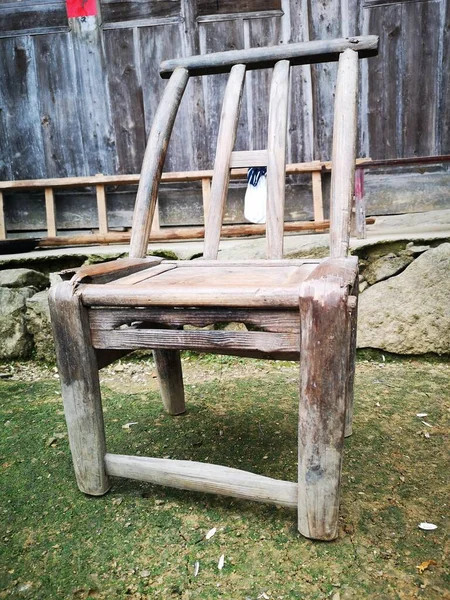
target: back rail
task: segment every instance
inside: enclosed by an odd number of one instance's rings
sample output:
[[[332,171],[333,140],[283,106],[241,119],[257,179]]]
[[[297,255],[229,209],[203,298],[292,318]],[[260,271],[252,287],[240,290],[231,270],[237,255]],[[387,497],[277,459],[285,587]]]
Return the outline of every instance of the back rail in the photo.
[[[376,55],[378,50],[378,36],[369,35],[356,37],[327,40],[319,40],[274,46],[221,52],[162,61],[160,68],[160,76],[167,79],[177,67],[187,68],[191,76],[229,72],[234,65],[245,64],[247,69],[273,68],[276,63],[281,60],[289,60],[292,66],[294,65],[338,61],[341,53],[350,48],[358,52],[359,58],[363,58]]]
[[[342,53],[339,62],[336,90],[333,133],[332,167],[330,213],[330,258],[342,258],[347,256],[349,246],[351,205],[354,189],[354,183],[356,156],[357,110],[358,76],[358,54],[349,49]]]
[[[149,237],[157,200],[159,185],[165,158],[173,126],[180,103],[189,78],[189,72],[184,68],[178,67],[174,71],[165,90],[157,110],[148,140],[143,162],[133,218],[132,231],[129,254],[130,258],[141,258],[146,256]]]
[[[286,155],[286,146],[288,115],[290,66],[289,61],[283,59],[274,66],[270,92],[268,131],[268,141],[267,190],[266,230],[267,258],[272,259],[281,259],[283,255],[285,190]]]
[[[245,65],[240,64],[232,67],[225,91],[218,136],[215,162],[210,195],[210,206],[205,230],[204,259],[216,259],[218,254],[221,230],[230,176],[231,157],[235,141],[246,70]]]

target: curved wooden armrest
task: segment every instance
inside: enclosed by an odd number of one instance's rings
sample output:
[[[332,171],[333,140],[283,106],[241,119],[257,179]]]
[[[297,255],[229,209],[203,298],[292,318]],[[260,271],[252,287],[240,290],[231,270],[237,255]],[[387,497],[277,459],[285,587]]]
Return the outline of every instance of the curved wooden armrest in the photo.
[[[156,265],[160,264],[163,259],[158,257],[148,257],[140,259],[130,258],[123,258],[98,264],[83,266],[74,273],[74,270],[68,270],[60,273],[63,279],[67,279],[69,274],[73,274],[70,280],[73,285],[81,283],[95,283],[100,284],[107,283],[114,280],[119,277],[124,277]]]

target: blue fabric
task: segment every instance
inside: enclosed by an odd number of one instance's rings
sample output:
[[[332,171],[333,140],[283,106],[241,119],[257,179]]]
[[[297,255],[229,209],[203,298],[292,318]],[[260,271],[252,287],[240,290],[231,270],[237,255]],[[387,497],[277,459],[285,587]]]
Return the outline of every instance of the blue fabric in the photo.
[[[247,181],[249,185],[256,187],[261,177],[266,175],[267,169],[266,167],[255,167],[248,169],[247,177]]]

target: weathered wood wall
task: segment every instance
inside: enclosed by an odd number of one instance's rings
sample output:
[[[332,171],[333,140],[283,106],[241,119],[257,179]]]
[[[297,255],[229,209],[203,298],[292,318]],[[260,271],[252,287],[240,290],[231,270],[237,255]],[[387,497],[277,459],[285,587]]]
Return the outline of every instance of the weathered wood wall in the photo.
[[[369,33],[380,35],[380,57],[362,61],[360,90],[359,155],[383,158],[450,153],[450,67],[450,0],[264,0],[150,0],[100,1],[102,25],[90,32],[84,32],[66,15],[65,2],[58,0],[17,0],[0,3],[0,178],[4,180],[139,172],[150,124],[165,82],[159,78],[158,66],[162,59],[191,54]],[[326,64],[293,68],[288,162],[330,159],[336,64]],[[178,116],[164,170],[210,168],[213,162],[220,109],[226,75],[191,79]],[[261,71],[248,74],[236,150],[265,148],[267,125],[267,99],[271,72]],[[59,229],[95,227],[95,200],[87,191],[84,195],[63,193],[57,216]],[[162,223],[199,222],[201,205],[199,193],[194,186],[189,193],[164,192],[161,204]],[[9,231],[26,228],[43,229],[36,198],[24,195],[17,199],[22,209],[18,213],[16,200],[6,196],[7,224]],[[114,226],[129,226],[134,193],[109,191]],[[311,217],[312,207],[309,183],[298,184],[298,192],[287,204],[288,218]],[[229,220],[242,220],[242,191],[234,191],[227,216]],[[377,213],[376,193],[371,192],[372,212]],[[73,217],[76,204],[80,204],[75,228]],[[438,206],[450,199],[444,195],[436,200]],[[421,209],[417,198],[409,210]]]

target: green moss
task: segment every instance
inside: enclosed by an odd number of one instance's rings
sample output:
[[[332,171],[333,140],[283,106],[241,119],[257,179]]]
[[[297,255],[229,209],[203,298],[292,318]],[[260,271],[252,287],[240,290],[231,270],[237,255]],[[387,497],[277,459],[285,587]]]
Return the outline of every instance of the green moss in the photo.
[[[388,362],[357,362],[354,435],[346,441],[339,540],[331,543],[313,543],[297,534],[295,512],[275,507],[160,487],[129,480],[114,479],[112,491],[102,498],[90,498],[77,491],[72,470],[57,379],[26,382],[0,379],[1,534],[2,540],[0,598],[67,599],[77,598],[190,599],[255,599],[266,593],[272,599],[331,599],[338,590],[341,599],[400,599],[421,597],[442,600],[450,580],[445,562],[445,536],[448,525],[448,448],[450,380],[448,363],[417,360]],[[203,358],[189,354],[184,358],[187,375],[186,391],[188,412],[177,419],[164,414],[157,392],[148,390],[123,395],[103,384],[108,450],[115,452],[213,462],[290,480],[296,480],[298,368],[296,364],[238,360],[228,357]],[[420,575],[415,566],[432,558],[438,564]],[[435,532],[420,531],[417,523],[426,520],[438,524]],[[426,427],[415,414],[426,411],[432,428]],[[216,567],[221,554],[225,555],[225,567],[220,573]],[[205,532],[216,526],[217,533],[207,542]],[[194,562],[201,564],[198,576],[194,577]],[[127,430],[121,426],[131,421],[138,423]]]
[[[178,260],[179,258],[177,254],[173,251],[166,249],[156,249],[148,253],[149,256],[155,256],[160,257],[164,259],[171,260]]]

